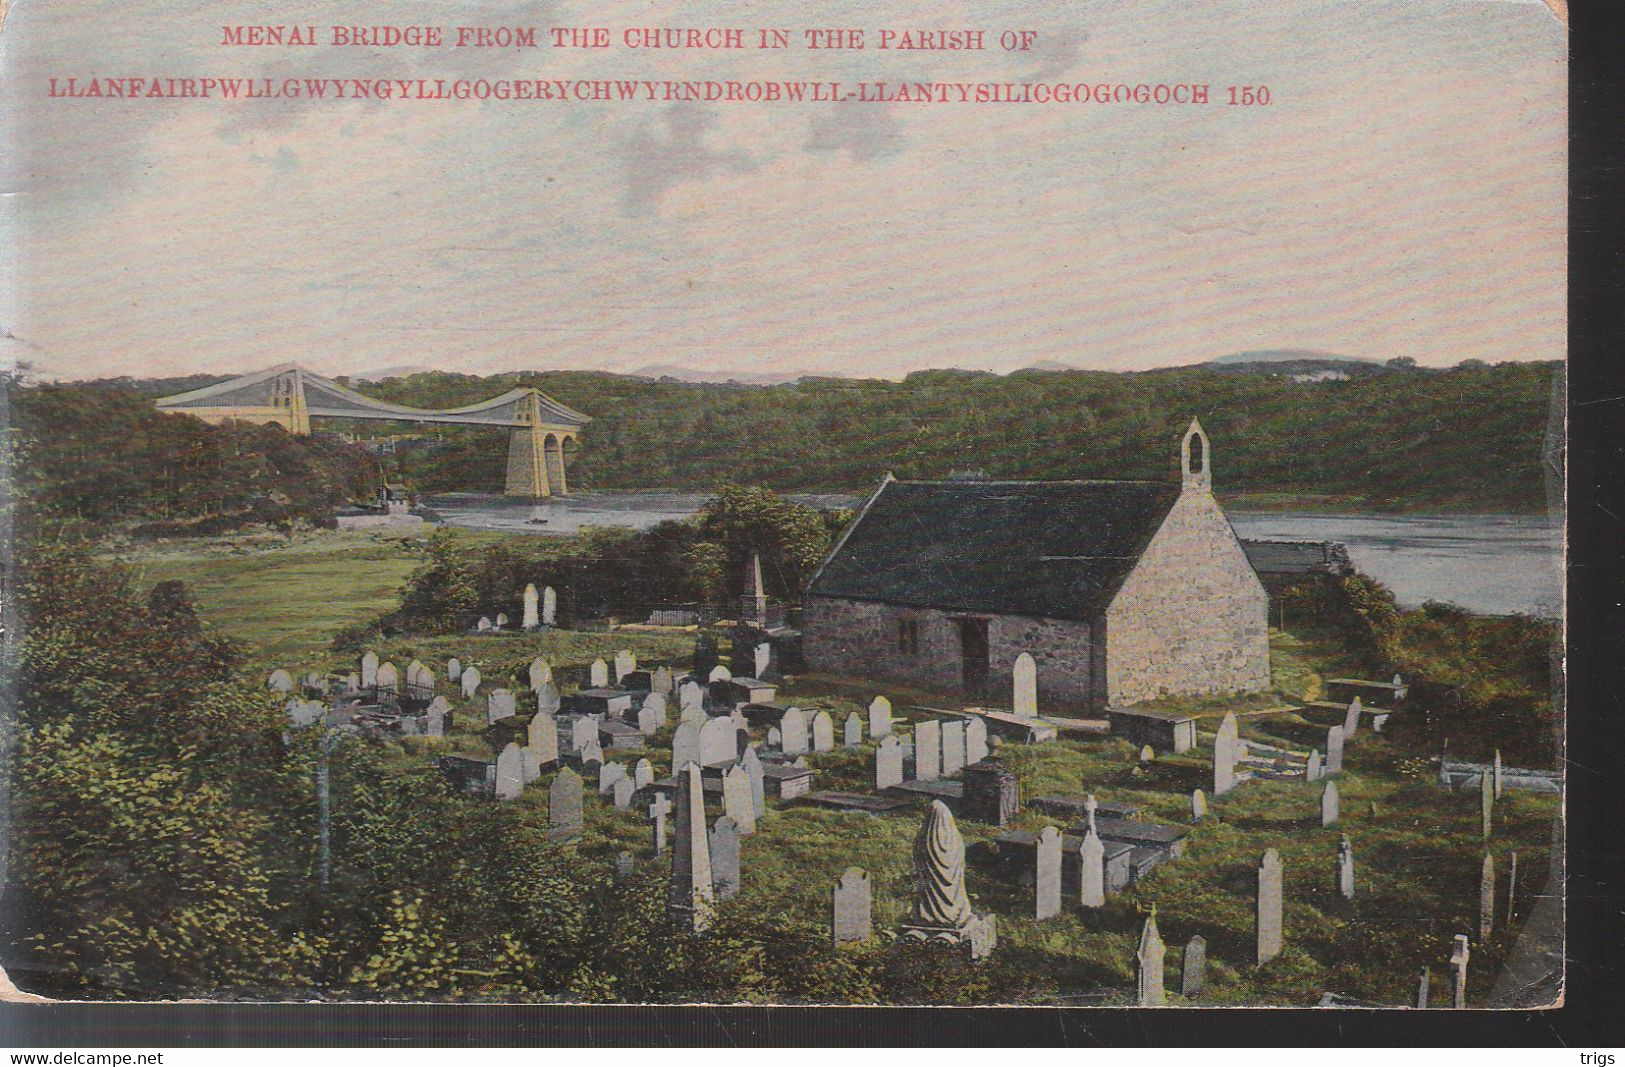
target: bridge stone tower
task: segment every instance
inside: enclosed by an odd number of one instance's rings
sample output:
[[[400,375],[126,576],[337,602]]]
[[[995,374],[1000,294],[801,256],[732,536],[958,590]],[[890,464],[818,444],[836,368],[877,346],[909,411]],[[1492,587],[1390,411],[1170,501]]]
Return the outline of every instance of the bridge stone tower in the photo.
[[[296,434],[310,434],[312,417],[507,428],[510,433],[504,495],[537,498],[567,494],[565,447],[577,447],[580,430],[591,420],[533,388],[520,388],[466,407],[443,410],[418,409],[370,398],[295,365],[287,364],[200,389],[159,399],[156,403],[160,411],[189,414],[212,424],[232,420],[264,424],[275,423]]]

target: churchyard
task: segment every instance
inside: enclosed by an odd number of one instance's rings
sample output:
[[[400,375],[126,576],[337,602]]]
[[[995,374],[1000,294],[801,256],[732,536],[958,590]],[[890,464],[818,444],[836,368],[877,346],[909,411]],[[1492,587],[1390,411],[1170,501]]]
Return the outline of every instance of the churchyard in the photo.
[[[1168,701],[1160,708],[1195,720],[1197,742],[1189,751],[1152,753],[1092,723],[1037,744],[992,740],[994,759],[1018,781],[1022,808],[1002,827],[959,813],[956,824],[965,846],[964,885],[976,914],[996,916],[997,945],[985,959],[964,962],[963,999],[977,1003],[1134,1004],[1154,982],[1136,949],[1166,945],[1161,982],[1165,1004],[1312,1006],[1323,1001],[1414,1006],[1421,968],[1430,969],[1429,1004],[1450,1006],[1454,938],[1469,936],[1468,1005],[1510,1003],[1504,964],[1515,955],[1550,949],[1518,937],[1546,893],[1560,796],[1506,789],[1494,803],[1486,841],[1479,788],[1440,786],[1437,765],[1365,726],[1344,747],[1341,772],[1305,781],[1304,758],[1327,760],[1327,729],[1344,720],[1313,705],[1290,711],[1287,699],[1325,697],[1324,680],[1346,673],[1346,656],[1329,634],[1271,631],[1275,692],[1246,698]],[[577,692],[614,690],[617,653],[632,653],[642,671],[668,666],[679,680],[692,665],[694,630],[635,628],[607,632],[551,630],[379,640],[368,649],[403,676],[417,660],[452,711],[440,736],[396,736],[388,729],[367,737],[394,773],[432,776],[439,756],[494,764],[495,796],[466,796],[466,805],[502,805],[506,818],[547,831],[586,868],[664,896],[674,871],[683,786],[672,757],[682,719],[679,694],[668,695],[664,721],[622,751],[597,744],[573,756],[567,714]],[[715,902],[715,918],[770,917],[780,926],[784,954],[831,940],[831,890],[851,867],[866,871],[872,906],[870,937],[838,948],[856,960],[887,953],[915,915],[918,837],[930,797],[884,791],[897,806],[875,814],[773,796],[770,788],[753,832],[738,839],[738,891]],[[808,674],[777,681],[774,705],[829,715],[828,750],[779,755],[782,739],[766,719],[750,725],[750,742],[767,767],[805,761],[814,791],[875,798],[877,744],[870,734],[870,699],[883,693],[893,706],[895,736],[908,737],[922,722],[957,722],[958,705],[943,695]],[[1071,851],[1044,920],[1037,920],[1032,860],[1012,862],[999,837],[1053,827],[1072,837],[1090,795],[1109,813],[1165,828],[1181,847],[1091,908],[1082,905]],[[579,830],[553,810],[574,787],[553,764],[521,765],[518,747],[533,744],[530,664],[542,657],[564,707],[556,729],[561,763],[582,776]],[[1286,769],[1215,795],[1214,747],[1226,712],[1236,713],[1239,738]],[[1280,954],[1260,967],[1256,919],[1259,861],[1271,849],[1281,863]],[[361,673],[355,657],[332,649],[280,663],[294,675]],[[1183,972],[1187,949],[1197,936],[1206,943],[1200,992]],[[481,675],[472,696],[446,672],[452,659]],[[1480,929],[1485,850],[1494,858],[1486,928]],[[491,722],[491,692],[510,693],[516,713]],[[907,1000],[884,989],[855,987],[849,1001]],[[599,782],[605,764],[620,764],[633,785]],[[1339,852],[1345,835],[1353,858],[1351,899]],[[707,793],[707,823],[726,814],[720,793]],[[849,716],[863,723],[859,744],[845,744]],[[658,810],[665,841],[655,856],[653,810]],[[727,717],[726,700],[717,699],[706,718]],[[1329,782],[1337,792],[1335,819],[1326,808]],[[727,636],[717,633],[722,662],[730,660]],[[1193,790],[1207,814],[1193,823]],[[692,999],[716,999],[712,990],[694,988]],[[713,875],[728,863],[712,849]],[[1061,808],[1034,802],[1065,797]],[[636,712],[607,716],[636,723]],[[1516,852],[1516,882],[1507,879]]]

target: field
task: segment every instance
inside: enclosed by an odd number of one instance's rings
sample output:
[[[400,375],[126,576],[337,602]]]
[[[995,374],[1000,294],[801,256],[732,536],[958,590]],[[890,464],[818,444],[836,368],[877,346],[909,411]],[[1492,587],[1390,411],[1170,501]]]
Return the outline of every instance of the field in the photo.
[[[1140,767],[1133,748],[1119,739],[1070,733],[1051,745],[1001,747],[999,755],[1021,780],[1022,796],[1093,793],[1102,800],[1139,803],[1142,820],[1191,827],[1183,858],[1164,864],[1092,916],[1073,905],[1056,920],[1034,923],[1031,884],[992,865],[988,843],[998,830],[961,821],[970,852],[969,885],[974,904],[999,916],[999,950],[975,996],[983,1002],[1124,1004],[1133,998],[1135,949],[1144,912],[1154,905],[1168,953],[1167,988],[1179,990],[1179,951],[1195,933],[1207,939],[1208,981],[1202,1005],[1313,1005],[1325,991],[1373,1002],[1408,1003],[1420,968],[1431,967],[1433,1004],[1447,1003],[1451,935],[1472,936],[1471,1003],[1530,1002],[1502,977],[1506,961],[1557,946],[1520,944],[1498,911],[1496,932],[1485,945],[1478,942],[1476,908],[1482,848],[1477,792],[1453,793],[1436,786],[1425,758],[1365,729],[1345,753],[1339,826],[1320,827],[1318,783],[1255,780],[1216,800],[1206,821],[1190,826],[1189,792],[1211,787],[1211,733],[1227,706],[1243,712],[1242,735],[1300,751],[1324,742],[1326,724],[1267,709],[1287,696],[1318,696],[1321,679],[1342,673],[1347,659],[1327,633],[1273,631],[1275,694],[1246,701],[1189,702],[1205,732],[1196,750]],[[215,625],[255,645],[254,663],[300,670],[332,666],[327,643],[338,630],[386,611],[417,558],[414,538],[331,533],[275,548],[154,548],[138,558],[149,581],[178,576],[193,586],[203,612]],[[862,866],[874,880],[876,932],[893,931],[908,909],[913,882],[911,847],[920,811],[876,818],[769,800],[770,813],[743,845],[743,889],[723,911],[783,915],[814,929],[827,920],[830,887],[847,866]],[[491,637],[461,636],[389,642],[375,650],[401,667],[418,657],[440,676],[450,655],[480,666],[488,687],[517,684],[531,656],[546,655],[566,691],[584,683],[589,662],[629,647],[645,665],[684,664],[692,650],[692,634],[619,631]],[[1492,848],[1498,863],[1497,909],[1504,903],[1508,853],[1518,853],[1520,919],[1543,907],[1560,799],[1509,791],[1496,806]],[[403,772],[420,770],[436,751],[487,755],[523,732],[528,694],[520,694],[521,717],[487,728],[481,700],[459,704],[451,736],[382,743],[389,763]],[[619,851],[639,857],[639,871],[657,878],[665,862],[648,859],[648,821],[638,810],[619,811],[593,797],[589,782],[587,831],[574,847],[583,861],[606,867]],[[1265,968],[1252,966],[1254,873],[1262,851],[1273,846],[1284,862],[1286,953]],[[875,695],[860,682],[806,675],[785,686],[780,699],[829,710],[838,725]],[[873,745],[808,756],[819,789],[868,791]],[[1357,896],[1346,902],[1335,892],[1335,858],[1340,834],[1350,835],[1357,861]],[[540,827],[546,825],[546,775],[509,808],[509,817]],[[887,689],[903,720],[917,701],[948,707],[941,696]],[[648,747],[658,777],[668,772],[671,724]],[[1018,826],[1035,831],[1054,819],[1025,810]]]

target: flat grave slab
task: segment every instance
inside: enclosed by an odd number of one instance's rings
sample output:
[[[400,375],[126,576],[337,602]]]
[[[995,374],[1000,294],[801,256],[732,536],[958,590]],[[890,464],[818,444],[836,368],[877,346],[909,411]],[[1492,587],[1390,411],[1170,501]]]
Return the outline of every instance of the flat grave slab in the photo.
[[[1137,847],[1148,846],[1165,852],[1169,858],[1178,858],[1182,853],[1184,840],[1188,835],[1188,830],[1171,826],[1139,822],[1120,818],[1100,818],[1097,813],[1096,826],[1100,836],[1104,842],[1119,842]],[[1081,836],[1087,825],[1081,824],[1072,828],[1072,832]]]
[[[909,781],[887,788],[886,793],[902,793],[927,799],[939,799],[956,802],[963,798],[963,783],[951,780],[937,780],[928,782]]]
[[[882,815],[913,807],[913,801],[904,798],[828,791],[814,791],[804,795],[800,799],[820,806],[875,815]]]
[[[1015,871],[1030,872],[1036,862],[1037,835],[1029,831],[1008,831],[993,838],[1001,865]],[[1102,840],[1107,892],[1119,892],[1134,880],[1132,860],[1135,847],[1125,843]],[[1079,891],[1077,858],[1081,849],[1083,839],[1081,835],[1062,833],[1062,893],[1074,899]]]
[[[1031,799],[1025,806],[1042,813],[1062,817],[1087,818],[1087,797],[1080,795],[1049,795]],[[1138,804],[1097,800],[1096,810],[1098,818],[1131,819],[1141,811]]]

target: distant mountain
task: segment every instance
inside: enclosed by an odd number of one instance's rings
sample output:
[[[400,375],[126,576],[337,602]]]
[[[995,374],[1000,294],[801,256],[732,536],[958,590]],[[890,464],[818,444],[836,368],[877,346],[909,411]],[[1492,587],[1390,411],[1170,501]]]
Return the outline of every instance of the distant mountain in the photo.
[[[434,367],[425,365],[399,365],[370,370],[359,374],[354,374],[349,376],[352,380],[379,381],[389,378],[400,377],[405,377],[415,374],[431,372],[439,369]]]
[[[833,372],[789,372],[767,373],[732,370],[717,370],[705,371],[669,364],[651,364],[624,373],[628,376],[655,380],[666,379],[695,383],[714,384],[776,385],[795,382],[803,378],[816,377],[846,377]]]
[[[1355,357],[1312,350],[1280,349],[1268,349],[1232,353],[1211,359],[1207,363],[1214,364],[1275,363],[1288,362],[1323,362],[1356,363],[1376,365],[1382,361],[1361,357]]]

